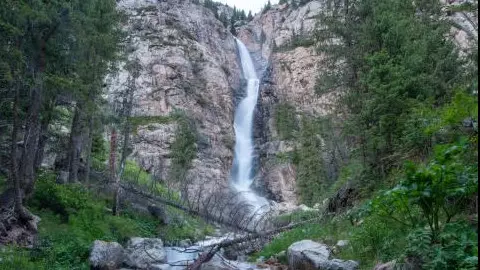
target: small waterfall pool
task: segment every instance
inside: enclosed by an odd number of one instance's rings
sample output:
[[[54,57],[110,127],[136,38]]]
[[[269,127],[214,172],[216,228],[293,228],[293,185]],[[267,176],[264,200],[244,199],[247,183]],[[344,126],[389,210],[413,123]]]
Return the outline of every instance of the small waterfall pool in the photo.
[[[192,264],[199,255],[201,253],[209,250],[209,246],[216,244],[229,239],[234,239],[236,235],[232,233],[229,233],[225,235],[220,237],[212,237],[206,240],[198,242],[191,246],[187,248],[177,247],[165,247],[167,258],[167,264],[170,266],[166,266],[165,269],[172,270],[184,270],[188,265]],[[259,269],[255,265],[246,262],[236,261],[231,261],[221,257],[217,254],[211,261],[216,261],[215,265],[221,269],[255,270]]]

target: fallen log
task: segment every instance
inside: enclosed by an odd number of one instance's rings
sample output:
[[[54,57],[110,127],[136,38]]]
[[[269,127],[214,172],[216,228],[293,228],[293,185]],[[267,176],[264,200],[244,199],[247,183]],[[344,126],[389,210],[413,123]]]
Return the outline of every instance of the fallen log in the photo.
[[[190,270],[200,270],[203,263],[210,261],[215,255],[219,251],[223,248],[242,243],[249,242],[262,238],[271,237],[280,233],[291,230],[297,227],[308,224],[322,221],[327,215],[323,215],[316,218],[292,224],[272,230],[264,232],[259,233],[255,232],[245,236],[234,239],[224,241],[217,244],[210,245],[210,250],[201,254],[187,269]]]

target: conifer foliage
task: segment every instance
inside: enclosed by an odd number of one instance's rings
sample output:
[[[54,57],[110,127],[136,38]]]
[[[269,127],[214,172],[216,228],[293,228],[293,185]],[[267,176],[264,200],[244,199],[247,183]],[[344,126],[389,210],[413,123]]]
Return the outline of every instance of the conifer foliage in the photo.
[[[9,200],[14,202],[18,222],[27,224],[32,217],[24,205],[25,199],[30,197],[34,189],[39,167],[42,162],[49,135],[51,123],[58,120],[58,110],[68,110],[71,126],[67,155],[61,169],[69,172],[69,182],[77,182],[81,158],[91,154],[85,152],[86,145],[91,144],[93,123],[98,116],[99,108],[102,104],[103,79],[113,63],[119,56],[119,44],[121,36],[119,29],[120,15],[116,9],[116,1],[78,0],[71,1],[61,0],[48,1],[4,0],[0,12],[0,89],[1,93],[0,106],[2,124],[0,128],[0,142],[10,147],[0,149],[2,164],[9,164],[8,169],[2,167],[3,172],[8,171],[8,187],[4,194]],[[84,134],[90,134],[87,139]],[[6,196],[12,193],[16,196]]]

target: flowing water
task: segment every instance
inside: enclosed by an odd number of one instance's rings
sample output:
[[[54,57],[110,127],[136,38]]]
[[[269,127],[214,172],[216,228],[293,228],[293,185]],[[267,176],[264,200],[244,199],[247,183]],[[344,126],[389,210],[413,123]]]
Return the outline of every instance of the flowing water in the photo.
[[[267,200],[255,194],[251,187],[254,179],[253,172],[254,147],[253,138],[253,127],[254,113],[258,98],[259,88],[259,80],[250,54],[245,45],[240,40],[236,39],[239,54],[242,68],[243,74],[247,82],[246,96],[240,102],[236,110],[234,121],[234,128],[236,137],[234,165],[233,172],[233,186],[238,192],[242,192],[245,200],[253,206],[256,210],[267,204]]]
[[[237,108],[234,121],[234,127],[236,136],[235,155],[232,177],[232,184],[235,189],[243,195],[243,199],[253,207],[256,213],[261,213],[262,207],[268,205],[268,201],[264,198],[257,195],[251,188],[254,179],[253,172],[254,149],[253,136],[253,127],[254,113],[257,102],[259,90],[259,82],[253,62],[249,52],[245,46],[240,40],[236,39],[238,49],[242,67],[243,74],[247,82],[246,96],[242,99]],[[185,249],[177,247],[167,247],[166,250],[169,265],[178,265],[167,269],[173,270],[185,269],[185,265],[191,264],[199,254],[206,247],[234,238],[235,234],[226,234],[226,235],[199,242],[185,250]],[[216,257],[220,262],[218,267],[225,269],[238,269],[243,270],[258,269],[253,265],[245,262],[235,261],[230,261]]]

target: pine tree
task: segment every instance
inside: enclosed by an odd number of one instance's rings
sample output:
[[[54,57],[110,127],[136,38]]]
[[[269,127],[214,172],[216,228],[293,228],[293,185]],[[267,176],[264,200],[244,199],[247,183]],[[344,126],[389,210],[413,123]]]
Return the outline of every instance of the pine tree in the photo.
[[[252,21],[253,19],[252,11],[250,10],[247,16],[247,21]]]

